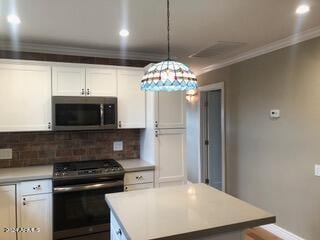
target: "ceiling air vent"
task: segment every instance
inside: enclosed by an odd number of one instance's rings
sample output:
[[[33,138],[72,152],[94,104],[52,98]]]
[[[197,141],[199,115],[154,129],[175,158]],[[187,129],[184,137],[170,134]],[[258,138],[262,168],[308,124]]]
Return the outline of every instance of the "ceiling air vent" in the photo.
[[[245,43],[239,42],[233,42],[219,41],[217,42],[211,46],[201,50],[189,56],[191,58],[196,58],[194,57],[201,58],[213,58],[222,59],[228,57],[233,54],[235,53],[245,45]]]

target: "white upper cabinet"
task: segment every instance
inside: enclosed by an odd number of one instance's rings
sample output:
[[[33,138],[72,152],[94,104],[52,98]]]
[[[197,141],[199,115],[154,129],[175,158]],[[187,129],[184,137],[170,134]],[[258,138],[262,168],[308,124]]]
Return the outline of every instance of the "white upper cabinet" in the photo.
[[[115,97],[117,96],[117,71],[116,69],[108,68],[86,68],[86,95],[89,96],[99,96],[104,97],[108,96]]]
[[[146,116],[145,109],[145,103],[146,99],[145,92],[140,89],[140,85],[141,79],[143,75],[143,69],[119,69],[117,78],[118,80],[118,90],[117,94],[118,98],[118,128],[145,128],[145,120]]]
[[[0,228],[1,226],[0,233],[0,239],[11,240],[16,240],[16,234],[13,232],[5,232],[3,228],[5,227],[8,228],[15,228],[16,226],[16,209],[15,202],[16,204],[15,195],[15,185],[10,185],[8,186],[0,186]]]
[[[156,128],[171,129],[181,128],[185,128],[185,92],[158,92],[157,95],[157,99],[156,103],[158,107],[156,113],[156,122],[155,124]]]
[[[51,130],[51,68],[48,66],[24,65],[14,64],[0,64],[0,115],[0,131],[32,131]]]
[[[53,96],[84,96],[86,92],[86,79],[85,68],[81,67],[52,67],[52,78]]]

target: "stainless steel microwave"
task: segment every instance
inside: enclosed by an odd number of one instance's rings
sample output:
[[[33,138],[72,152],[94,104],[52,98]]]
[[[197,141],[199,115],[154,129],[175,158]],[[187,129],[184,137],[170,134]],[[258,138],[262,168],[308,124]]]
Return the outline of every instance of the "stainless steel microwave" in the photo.
[[[117,98],[113,97],[77,97],[57,96],[53,96],[52,99],[52,118],[53,130],[86,130],[109,129],[113,129],[117,128]]]

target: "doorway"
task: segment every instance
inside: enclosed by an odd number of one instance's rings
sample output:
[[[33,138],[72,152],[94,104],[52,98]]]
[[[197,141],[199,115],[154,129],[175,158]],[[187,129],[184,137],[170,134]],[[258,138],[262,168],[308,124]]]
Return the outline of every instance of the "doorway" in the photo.
[[[225,140],[224,117],[224,83],[218,83],[200,88],[200,98],[201,114],[200,112],[201,120],[200,122],[201,126],[201,142],[200,140],[201,149],[200,153],[201,177],[202,181],[219,190],[225,191]]]

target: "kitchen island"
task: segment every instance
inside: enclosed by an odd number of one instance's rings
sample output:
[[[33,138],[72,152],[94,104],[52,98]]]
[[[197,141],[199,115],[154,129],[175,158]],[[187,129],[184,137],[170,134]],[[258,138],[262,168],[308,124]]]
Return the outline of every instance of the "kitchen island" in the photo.
[[[180,186],[150,189],[137,191],[109,194],[106,195],[106,200],[111,210],[111,240],[123,240],[176,239],[227,240],[238,240],[243,239],[243,232],[245,229],[275,222],[275,216],[229,195],[203,184],[192,184]]]

